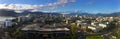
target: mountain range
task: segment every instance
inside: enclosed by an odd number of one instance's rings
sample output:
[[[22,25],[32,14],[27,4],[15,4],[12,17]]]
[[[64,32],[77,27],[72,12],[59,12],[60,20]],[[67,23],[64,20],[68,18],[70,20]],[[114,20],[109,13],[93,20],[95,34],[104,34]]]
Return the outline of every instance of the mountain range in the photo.
[[[61,12],[37,12],[39,11],[34,12],[28,11],[24,11],[20,13],[18,13],[13,10],[4,9],[0,9],[0,16],[13,16],[14,17],[23,15],[32,14],[38,15],[49,14],[57,15],[61,15]],[[77,15],[75,14],[79,15],[84,16],[82,15],[91,16],[120,16],[120,12],[116,12],[109,14],[101,14],[103,13],[93,14],[85,12],[77,12],[73,13],[75,12],[71,12],[68,14],[65,15]]]

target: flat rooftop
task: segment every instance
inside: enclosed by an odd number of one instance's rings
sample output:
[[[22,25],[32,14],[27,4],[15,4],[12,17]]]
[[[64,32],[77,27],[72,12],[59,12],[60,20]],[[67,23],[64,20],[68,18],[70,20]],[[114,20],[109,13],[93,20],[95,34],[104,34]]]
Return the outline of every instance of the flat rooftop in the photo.
[[[31,31],[29,30],[34,31],[67,31],[71,30],[66,27],[61,27],[63,28],[59,27],[61,28],[57,27],[58,28],[54,27],[48,27],[50,28],[41,27],[36,24],[30,24],[32,25],[28,25],[22,28],[21,30],[26,31]]]

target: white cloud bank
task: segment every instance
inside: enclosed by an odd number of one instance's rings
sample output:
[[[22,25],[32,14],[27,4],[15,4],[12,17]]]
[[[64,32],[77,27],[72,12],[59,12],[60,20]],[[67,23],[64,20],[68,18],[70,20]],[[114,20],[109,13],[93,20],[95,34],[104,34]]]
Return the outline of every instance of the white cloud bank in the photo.
[[[18,11],[23,10],[34,10],[32,11],[42,10],[42,9],[47,7],[51,8],[55,8],[59,6],[64,6],[68,4],[69,3],[75,2],[77,0],[57,0],[57,1],[53,3],[49,3],[44,5],[43,4],[37,5],[23,4],[0,4],[0,9],[9,9]],[[51,0],[51,1],[52,1],[53,0]]]

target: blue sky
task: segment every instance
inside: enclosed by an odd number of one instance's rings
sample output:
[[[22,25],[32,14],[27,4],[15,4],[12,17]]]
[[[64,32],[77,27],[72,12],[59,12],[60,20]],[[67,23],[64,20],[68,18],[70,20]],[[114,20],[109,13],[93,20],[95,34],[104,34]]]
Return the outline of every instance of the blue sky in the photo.
[[[40,8],[43,8],[39,10],[43,11],[72,11],[79,10],[92,13],[106,13],[119,12],[120,10],[120,0],[66,0],[68,1],[64,0],[62,0],[67,2],[61,2],[60,4],[52,5],[55,3],[60,1],[58,0],[0,0],[0,4],[4,4],[9,5],[14,4],[12,5],[16,4],[20,4],[23,5],[21,4],[26,5],[24,4],[28,5],[32,5],[30,6],[35,5],[42,5],[44,6]],[[30,7],[28,8],[26,9],[30,9],[29,8],[32,9],[34,9]],[[3,8],[3,7],[4,6],[0,7]],[[6,6],[9,7],[11,6]],[[50,5],[51,3],[51,7]]]

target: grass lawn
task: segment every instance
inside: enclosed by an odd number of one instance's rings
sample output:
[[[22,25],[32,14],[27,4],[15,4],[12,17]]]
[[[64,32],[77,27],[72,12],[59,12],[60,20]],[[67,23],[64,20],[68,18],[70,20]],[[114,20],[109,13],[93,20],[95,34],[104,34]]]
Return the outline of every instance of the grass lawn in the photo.
[[[103,37],[99,36],[87,36],[87,38],[85,39],[103,39]]]

